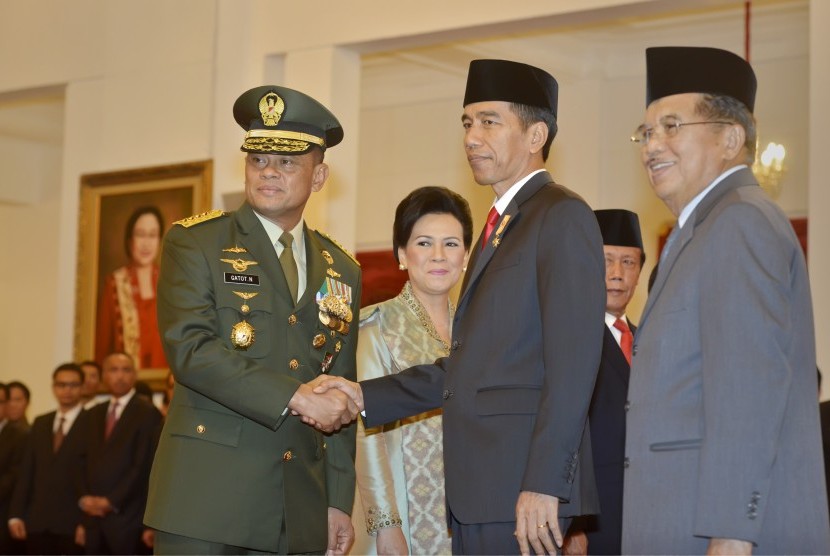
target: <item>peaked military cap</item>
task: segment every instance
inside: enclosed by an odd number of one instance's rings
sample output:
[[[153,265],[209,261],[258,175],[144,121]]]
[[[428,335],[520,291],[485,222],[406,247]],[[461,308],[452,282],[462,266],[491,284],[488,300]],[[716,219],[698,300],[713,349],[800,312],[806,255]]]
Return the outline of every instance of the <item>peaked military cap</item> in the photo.
[[[646,106],[665,96],[686,93],[705,93],[732,97],[741,102],[753,113],[757,84],[756,76],[749,63],[739,56],[729,51],[707,47],[652,47],[646,49],[647,83]]]
[[[553,76],[541,69],[522,63],[504,60],[488,59],[471,60],[463,105],[479,102],[492,101],[503,101],[544,108],[557,115],[558,85]]]
[[[608,245],[628,247],[634,247],[643,249],[643,245],[638,217],[636,213],[622,209],[594,210],[599,225],[604,245]]]
[[[233,107],[234,118],[241,127],[247,131],[241,150],[248,152],[297,155],[307,153],[316,145],[324,150],[341,142],[344,135],[343,130],[338,120],[325,106],[306,94],[286,87],[267,85],[248,90],[237,99]]]

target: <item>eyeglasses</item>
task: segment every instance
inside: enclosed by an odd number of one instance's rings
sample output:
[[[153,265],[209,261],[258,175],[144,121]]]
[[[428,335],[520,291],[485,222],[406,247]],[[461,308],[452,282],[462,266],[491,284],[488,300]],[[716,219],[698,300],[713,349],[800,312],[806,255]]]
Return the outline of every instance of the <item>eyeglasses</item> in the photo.
[[[724,121],[705,121],[689,122],[667,121],[658,123],[656,127],[646,127],[642,125],[636,129],[630,138],[631,142],[643,145],[649,142],[651,138],[659,134],[667,138],[671,138],[677,135],[681,127],[693,125],[711,124],[730,125],[734,122]]]

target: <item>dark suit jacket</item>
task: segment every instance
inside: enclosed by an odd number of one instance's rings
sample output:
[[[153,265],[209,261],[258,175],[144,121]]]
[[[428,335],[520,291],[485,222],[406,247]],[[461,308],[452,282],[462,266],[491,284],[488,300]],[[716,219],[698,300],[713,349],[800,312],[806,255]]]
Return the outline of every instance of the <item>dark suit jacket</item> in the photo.
[[[25,522],[27,533],[52,533],[64,535],[74,535],[76,526],[81,522],[82,514],[78,506],[79,493],[78,480],[82,468],[86,421],[89,414],[82,410],[67,433],[57,453],[53,452],[53,427],[56,411],[37,417],[32,425],[20,469],[19,476],[12,499],[9,516],[19,518]]]
[[[601,361],[589,413],[589,418],[596,482],[600,505],[600,515],[581,517],[573,526],[585,531],[589,540],[588,554],[621,554],[621,548],[625,437],[625,409],[630,371],[629,365],[611,330],[605,326]],[[633,334],[637,328],[629,322]]]
[[[307,279],[305,292],[295,305],[289,293],[283,272],[265,229],[250,206],[245,204],[237,211],[191,225],[174,225],[165,238],[158,290],[160,328],[176,386],[152,470],[150,495],[145,520],[149,526],[178,535],[262,551],[324,552],[328,541],[328,507],[335,507],[351,514],[354,496],[355,426],[348,427],[326,436],[283,411],[299,386],[325,372],[354,380],[360,293],[360,269],[354,260],[329,237],[305,228]],[[333,330],[322,323],[316,294],[322,298],[328,283],[343,290],[350,286],[352,319],[349,330]],[[235,348],[230,339],[233,327],[244,320],[255,329],[255,343],[246,349]],[[253,261],[243,270],[233,270],[234,259]],[[245,304],[236,292],[254,295]]]
[[[444,451],[447,502],[457,521],[467,524],[515,521],[515,506],[520,490],[549,494],[561,498],[560,517],[596,511],[596,498],[586,419],[600,359],[605,300],[605,269],[601,236],[592,210],[575,194],[552,182],[547,171],[533,176],[513,198],[483,250],[475,246],[454,320],[451,355],[431,365],[421,365],[393,375],[363,382],[367,426],[375,426],[443,405]],[[580,450],[587,460],[580,465]]]
[[[9,505],[18,475],[20,463],[23,456],[28,428],[23,428],[14,424],[7,422],[0,433],[0,551],[9,549],[10,538],[8,533],[8,529],[5,525],[9,516]]]
[[[142,527],[142,519],[147,497],[148,478],[155,450],[162,418],[160,413],[151,402],[136,393],[126,405],[109,438],[105,440],[105,422],[110,403],[101,403],[89,410],[87,419],[84,471],[81,495],[105,496],[116,510],[102,518],[84,516],[85,526],[91,529],[100,529],[109,538],[108,542],[128,544],[139,540]]]
[[[830,500],[830,401],[826,401],[821,403],[820,404],[820,416],[824,461],[825,481],[827,488],[828,500]]]

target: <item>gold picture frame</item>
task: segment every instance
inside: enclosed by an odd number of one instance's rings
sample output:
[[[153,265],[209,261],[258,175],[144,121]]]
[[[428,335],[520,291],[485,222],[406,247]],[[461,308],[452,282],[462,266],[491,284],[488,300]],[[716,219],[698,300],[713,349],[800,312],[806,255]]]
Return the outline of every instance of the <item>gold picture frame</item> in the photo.
[[[176,164],[85,175],[81,176],[74,346],[75,361],[99,360],[101,352],[124,351],[134,356],[140,380],[149,383],[155,392],[163,390],[168,369],[162,355],[145,356],[136,346],[140,344],[140,331],[157,326],[153,319],[146,319],[142,328],[140,315],[155,309],[155,283],[152,282],[152,298],[145,296],[147,283],[134,277],[141,271],[129,271],[147,263],[148,256],[152,263],[150,275],[156,275],[163,233],[177,220],[209,210],[212,197],[212,160]],[[152,247],[139,252],[135,237],[151,237],[150,242],[155,245],[155,254],[151,255]],[[163,230],[158,234],[158,226],[151,224],[160,218]],[[143,226],[150,223],[150,235],[145,234]],[[152,329],[146,336],[157,334],[157,329]],[[153,345],[161,343],[155,337]]]

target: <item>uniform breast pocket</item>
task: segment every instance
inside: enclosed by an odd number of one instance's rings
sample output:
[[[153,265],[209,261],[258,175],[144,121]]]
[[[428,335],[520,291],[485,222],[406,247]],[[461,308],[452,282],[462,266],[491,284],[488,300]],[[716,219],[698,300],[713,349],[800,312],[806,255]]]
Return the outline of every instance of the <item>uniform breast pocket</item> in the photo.
[[[521,252],[511,252],[503,251],[495,254],[488,265],[485,271],[485,274],[499,272],[519,266],[521,262]]]
[[[223,339],[229,347],[236,351],[244,352],[246,356],[253,358],[264,358],[270,353],[271,338],[272,316],[270,304],[270,298],[259,292],[254,297],[240,296],[235,291],[245,294],[250,293],[240,290],[224,289],[217,294],[217,309],[220,333]]]
[[[191,406],[185,411],[177,412],[174,418],[167,423],[166,427],[172,436],[183,436],[232,447],[237,447],[241,433],[243,418],[238,415],[233,415]]]

